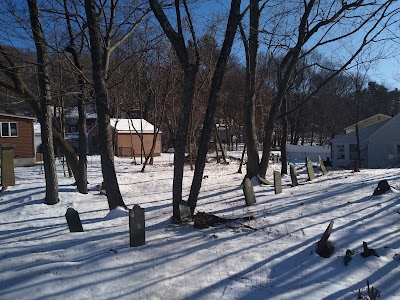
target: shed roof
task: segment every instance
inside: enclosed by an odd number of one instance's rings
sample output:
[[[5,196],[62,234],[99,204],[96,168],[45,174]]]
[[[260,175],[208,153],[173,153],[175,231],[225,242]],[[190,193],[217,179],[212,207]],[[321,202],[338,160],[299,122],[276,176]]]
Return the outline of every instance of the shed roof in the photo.
[[[123,133],[139,132],[148,133],[154,133],[154,125],[144,119],[118,119],[112,118],[111,120],[110,118],[110,123],[111,127],[116,129],[118,132]]]

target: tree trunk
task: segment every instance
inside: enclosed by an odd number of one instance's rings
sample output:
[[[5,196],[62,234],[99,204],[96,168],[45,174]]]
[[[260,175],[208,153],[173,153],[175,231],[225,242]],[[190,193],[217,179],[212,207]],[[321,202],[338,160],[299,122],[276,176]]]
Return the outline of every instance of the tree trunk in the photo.
[[[40,117],[41,129],[42,147],[46,184],[46,193],[44,203],[51,205],[55,204],[59,202],[58,193],[58,182],[55,163],[54,149],[52,128],[51,89],[49,77],[47,46],[45,38],[41,26],[37,0],[28,0],[28,4],[29,10],[31,27],[36,48],[37,56],[38,82],[41,111],[41,119]]]
[[[245,45],[246,55],[246,72],[245,85],[244,112],[243,119],[245,144],[247,145],[247,166],[246,164],[247,172],[246,177],[251,178],[257,175],[259,171],[259,164],[258,143],[256,134],[255,103],[255,90],[256,72],[259,41],[258,41],[260,13],[258,0],[250,0],[250,32],[248,42],[246,42],[246,38],[243,30],[241,30],[242,38]]]
[[[188,202],[192,215],[195,210],[202,182],[207,153],[209,148],[209,143],[212,130],[215,124],[214,118],[218,103],[218,94],[222,85],[224,74],[233,43],[237,28],[241,19],[240,12],[240,8],[241,0],[232,0],[224,41],[220,52],[212,80],[210,92],[208,99],[208,103],[200,139],[195,168],[195,172],[193,178],[190,192]]]
[[[86,135],[86,116],[85,93],[84,87],[85,83],[82,72],[83,72],[83,68],[77,51],[75,45],[74,36],[71,24],[70,15],[68,11],[67,0],[64,0],[64,9],[70,41],[69,40],[69,45],[66,50],[72,54],[75,67],[77,68],[79,72],[77,81],[79,86],[78,103],[78,129],[79,135],[78,139],[79,159],[79,167],[78,165],[79,172],[76,178],[77,188],[80,193],[84,194],[88,194],[87,183],[87,158]],[[69,167],[69,165],[67,158],[67,163]]]
[[[280,143],[281,151],[281,174],[288,174],[288,170],[287,165],[288,165],[287,158],[286,147],[286,143],[288,135],[288,125],[286,113],[287,111],[287,98],[284,98],[283,101],[281,109],[283,117],[282,118],[282,135]]]
[[[183,173],[185,158],[185,152],[190,116],[195,89],[195,84],[198,67],[192,66],[187,70],[185,70],[184,81],[184,87],[181,102],[181,110],[178,123],[178,128],[176,134],[175,142],[174,165],[173,195],[173,216],[174,222],[181,222],[179,206],[182,200],[182,195]],[[196,165],[197,167],[197,160]]]
[[[114,165],[114,155],[112,143],[112,136],[110,122],[110,113],[108,105],[108,98],[105,80],[105,72],[103,67],[102,42],[100,32],[100,26],[98,17],[96,14],[93,1],[89,0],[85,0],[85,9],[87,17],[87,21],[89,32],[91,49],[90,50],[92,61],[92,72],[97,111],[99,132],[102,132],[99,136],[99,150],[101,158],[101,164],[104,183],[110,211],[111,210],[119,206],[126,207],[120,192]]]

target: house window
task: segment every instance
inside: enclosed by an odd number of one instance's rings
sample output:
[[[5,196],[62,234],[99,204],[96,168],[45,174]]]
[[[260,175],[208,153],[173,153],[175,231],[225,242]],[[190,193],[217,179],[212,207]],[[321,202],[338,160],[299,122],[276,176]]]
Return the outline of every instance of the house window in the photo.
[[[357,160],[357,144],[350,144],[349,147],[349,156],[350,160]]]
[[[15,122],[2,122],[1,125],[1,137],[16,137],[18,136],[17,131],[17,123]]]
[[[338,145],[336,145],[336,158],[337,160],[341,160],[345,159],[345,152],[344,145],[342,144]]]

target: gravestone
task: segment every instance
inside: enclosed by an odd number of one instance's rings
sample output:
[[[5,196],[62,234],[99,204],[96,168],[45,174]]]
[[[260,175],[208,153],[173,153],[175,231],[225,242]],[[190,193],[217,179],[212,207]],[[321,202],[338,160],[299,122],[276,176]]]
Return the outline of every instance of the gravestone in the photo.
[[[320,166],[321,170],[323,173],[323,175],[327,175],[327,171],[324,163],[321,157],[319,156],[318,155],[318,159]]]
[[[184,222],[190,222],[192,220],[192,216],[191,213],[190,208],[187,203],[186,201],[181,200],[181,204],[180,202],[179,207],[181,219]]]
[[[320,256],[324,258],[326,258],[330,257],[333,252],[334,248],[334,246],[332,242],[328,241],[329,238],[332,232],[332,230],[334,222],[332,221],[331,221],[321,238],[319,242],[317,244],[317,248],[316,253]]]
[[[274,180],[274,188],[275,194],[278,194],[282,193],[281,176],[280,172],[279,171],[275,171],[273,172]]]
[[[307,157],[306,161],[306,165],[308,174],[308,180],[311,181],[315,179],[315,177],[312,161]]]
[[[377,188],[374,191],[373,195],[380,195],[391,189],[390,185],[389,184],[386,179],[379,181],[378,184]]]
[[[290,165],[290,174],[293,188],[294,186],[298,186],[297,173],[295,169],[294,165]]]
[[[256,201],[253,186],[250,179],[249,178],[245,178],[243,186],[243,190],[245,198],[246,206],[249,206],[257,202]]]
[[[65,215],[70,232],[83,232],[83,228],[82,225],[78,212],[72,208],[68,208],[66,213]]]
[[[15,184],[14,160],[14,151],[13,153],[14,146],[9,144],[4,144],[2,145],[1,146],[1,183],[2,189],[6,189],[9,186],[14,186]]]
[[[134,247],[141,246],[145,244],[145,226],[144,209],[142,209],[139,205],[135,205],[133,208],[129,210],[129,218],[130,240],[130,247]]]

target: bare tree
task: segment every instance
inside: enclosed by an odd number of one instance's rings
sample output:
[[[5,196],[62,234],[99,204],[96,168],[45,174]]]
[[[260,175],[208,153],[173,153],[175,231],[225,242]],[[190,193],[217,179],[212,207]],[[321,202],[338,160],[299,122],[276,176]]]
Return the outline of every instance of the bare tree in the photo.
[[[183,90],[181,98],[181,108],[175,140],[174,167],[173,196],[173,218],[174,222],[180,222],[181,220],[179,205],[182,201],[182,192],[183,174],[185,155],[186,142],[187,138],[190,115],[193,102],[193,98],[195,90],[196,76],[198,72],[200,60],[196,36],[193,27],[192,19],[187,6],[186,0],[182,1],[189,24],[192,40],[191,44],[194,49],[194,57],[186,46],[183,31],[180,2],[179,0],[174,1],[177,26],[177,31],[175,31],[158,0],[149,0],[151,8],[160,25],[171,43],[177,55],[184,74],[183,83]]]
[[[110,113],[108,103],[108,99],[106,83],[106,67],[107,63],[103,54],[99,15],[96,11],[94,0],[85,0],[85,7],[90,38],[90,49],[92,60],[92,69],[93,83],[95,96],[99,130],[102,134],[99,137],[102,172],[106,191],[107,198],[110,210],[119,206],[126,207],[121,195],[114,166],[114,155],[112,143],[112,136],[110,124]]]
[[[38,7],[37,0],[27,0],[29,11],[32,32],[36,48],[38,77],[39,96],[41,108],[41,116],[40,120],[41,128],[42,147],[46,184],[46,194],[44,202],[46,204],[52,205],[59,202],[58,193],[58,183],[55,162],[52,127],[52,114],[51,91],[49,75],[49,64],[46,39],[45,39],[41,25]]]
[[[194,175],[188,201],[191,212],[193,215],[197,202],[198,196],[201,186],[204,170],[207,152],[209,148],[209,144],[212,128],[216,128],[214,119],[216,110],[218,105],[218,95],[221,88],[226,67],[233,43],[237,28],[242,17],[240,13],[240,8],[241,0],[232,0],[229,16],[226,29],[224,41],[221,49],[213,76],[211,87],[209,95],[207,108],[203,125],[196,162]]]
[[[297,63],[301,58],[311,53],[320,47],[353,36],[357,33],[361,33],[361,29],[365,32],[359,44],[337,70],[327,77],[324,82],[309,95],[305,101],[309,100],[321,89],[323,85],[349,66],[352,62],[362,51],[370,43],[379,41],[379,35],[390,25],[398,21],[393,18],[397,13],[397,9],[391,9],[391,5],[396,1],[382,1],[378,2],[374,1],[367,2],[363,1],[341,2],[332,1],[331,5],[320,1],[312,0],[311,1],[302,3],[302,11],[299,23],[296,29],[296,39],[293,45],[286,48],[283,58],[279,63],[277,74],[277,91],[271,106],[268,118],[265,125],[263,144],[263,155],[260,163],[259,176],[265,177],[268,165],[275,125],[280,112],[280,108]],[[321,37],[317,37],[316,33],[324,28],[325,32]],[[353,23],[345,29],[349,22],[343,20],[353,20]],[[342,31],[334,30],[342,26]],[[322,4],[330,6],[326,9]],[[309,44],[308,50],[304,48]]]

